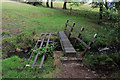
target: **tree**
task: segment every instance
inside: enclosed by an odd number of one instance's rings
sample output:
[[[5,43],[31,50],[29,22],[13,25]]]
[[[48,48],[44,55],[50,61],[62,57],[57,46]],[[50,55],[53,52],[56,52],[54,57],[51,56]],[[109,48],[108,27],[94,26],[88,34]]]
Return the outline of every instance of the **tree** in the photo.
[[[51,0],[51,8],[53,8],[53,0]]]
[[[47,0],[46,5],[48,8],[49,6],[49,0]]]
[[[66,4],[67,4],[67,0],[64,0],[64,2],[63,9],[67,9]]]
[[[107,0],[105,0],[105,6],[108,11],[108,5]]]
[[[42,5],[42,2],[26,2],[27,4],[31,4],[35,6],[40,5]]]
[[[99,13],[99,18],[101,21],[102,17],[103,11],[103,6],[102,2],[100,2],[100,6]]]

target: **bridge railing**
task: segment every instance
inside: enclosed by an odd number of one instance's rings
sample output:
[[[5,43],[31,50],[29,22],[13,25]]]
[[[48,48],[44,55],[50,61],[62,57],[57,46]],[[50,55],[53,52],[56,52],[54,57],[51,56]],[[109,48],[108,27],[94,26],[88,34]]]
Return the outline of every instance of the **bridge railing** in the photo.
[[[91,48],[91,46],[95,41],[96,36],[97,38],[97,34],[92,32],[86,28],[68,19],[66,23],[65,24],[65,31],[69,39],[72,35],[75,39],[76,38],[75,42],[73,43],[76,44],[77,42],[78,41],[84,45],[86,47],[82,54],[83,56],[87,50]],[[85,38],[89,41],[85,42],[85,39],[82,38]]]

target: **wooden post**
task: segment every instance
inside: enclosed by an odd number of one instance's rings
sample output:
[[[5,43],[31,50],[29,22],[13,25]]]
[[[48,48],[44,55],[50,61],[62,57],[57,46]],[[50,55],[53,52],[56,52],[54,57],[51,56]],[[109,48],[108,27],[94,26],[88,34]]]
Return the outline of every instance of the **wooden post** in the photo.
[[[84,31],[84,27],[82,27],[81,30],[81,32]],[[81,34],[79,32],[78,38],[80,38]],[[74,45],[76,44],[77,40],[75,40]]]
[[[72,6],[70,9],[70,14],[72,14]]]
[[[88,49],[86,48],[82,54],[81,53],[82,57],[85,55],[85,51],[86,53]],[[90,46],[95,42],[90,41],[92,42],[89,42],[89,46]],[[95,39],[97,36],[97,34],[95,34],[94,37]]]
[[[67,23],[70,21],[67,19],[67,22],[65,23],[65,30],[66,30],[67,26],[67,24],[66,23]]]
[[[84,29],[84,28],[83,26],[81,29],[81,33]],[[78,38],[80,38],[81,34],[79,32]]]
[[[75,24],[74,22],[70,32],[68,36],[69,39],[71,35],[71,31],[72,32],[75,25]]]

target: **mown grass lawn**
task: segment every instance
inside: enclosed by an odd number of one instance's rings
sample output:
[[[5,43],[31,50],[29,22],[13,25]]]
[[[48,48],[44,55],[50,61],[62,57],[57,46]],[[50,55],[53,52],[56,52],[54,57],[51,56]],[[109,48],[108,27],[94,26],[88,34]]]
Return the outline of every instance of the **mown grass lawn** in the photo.
[[[90,29],[94,29],[95,27],[99,27],[99,25],[95,25],[94,23],[90,23],[89,21],[93,21],[95,19],[92,19],[85,17],[81,15],[77,16],[75,15],[71,15],[64,10],[60,9],[54,9],[42,7],[37,7],[30,5],[29,5],[22,3],[13,2],[7,3],[9,2],[4,2],[2,7],[3,17],[2,15],[3,24],[2,29],[3,27],[3,32],[5,30],[11,33],[22,32],[20,31],[27,32],[31,32],[36,31],[37,34],[38,32],[38,34],[42,32],[52,32],[64,30],[65,23],[67,19],[74,20],[72,21],[76,22],[81,25],[85,27]],[[81,10],[85,10],[88,14],[87,9],[88,10],[88,6],[91,10],[90,6],[86,5],[83,5],[85,6],[81,7],[80,6]],[[85,12],[79,12],[82,14]],[[87,10],[84,9],[83,7],[85,7]],[[94,11],[93,12],[94,14]]]

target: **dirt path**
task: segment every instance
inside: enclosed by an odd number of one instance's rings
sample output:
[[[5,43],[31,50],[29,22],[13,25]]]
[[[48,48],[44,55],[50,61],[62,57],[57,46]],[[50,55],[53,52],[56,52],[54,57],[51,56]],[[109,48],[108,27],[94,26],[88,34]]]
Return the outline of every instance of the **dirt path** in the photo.
[[[56,77],[59,78],[98,78],[98,75],[94,72],[96,71],[91,71],[85,67],[83,65],[81,61],[68,61],[70,60],[61,62],[60,57],[62,56],[61,53],[63,52],[59,51],[56,51],[54,54],[55,62],[54,60],[54,65],[59,67],[61,71],[60,70],[60,74],[59,72]]]
[[[66,62],[61,65],[63,65],[62,68],[61,72],[58,74],[57,78],[97,78],[98,76],[94,71],[90,71],[90,70],[84,67],[83,66],[81,63],[73,62]]]

